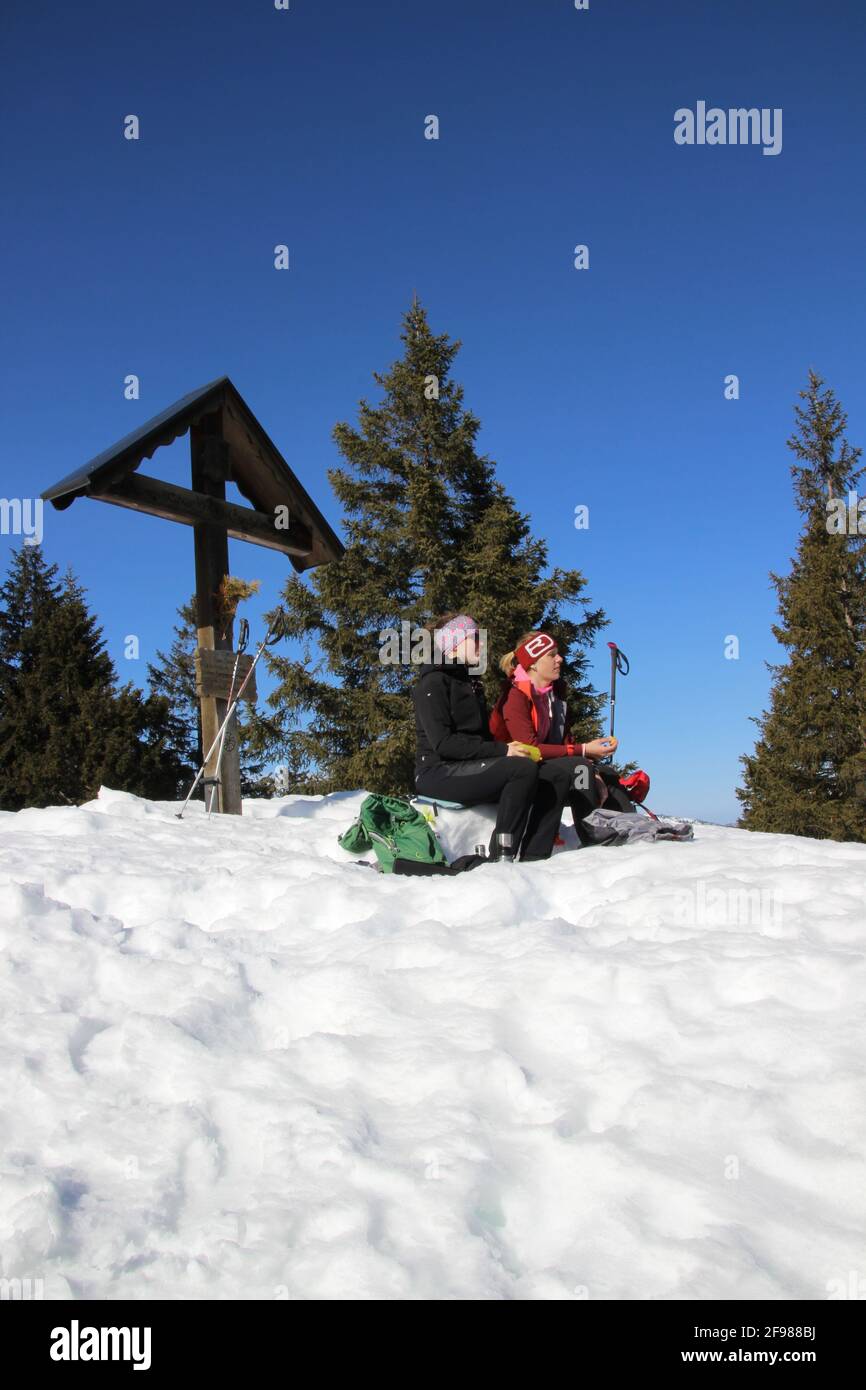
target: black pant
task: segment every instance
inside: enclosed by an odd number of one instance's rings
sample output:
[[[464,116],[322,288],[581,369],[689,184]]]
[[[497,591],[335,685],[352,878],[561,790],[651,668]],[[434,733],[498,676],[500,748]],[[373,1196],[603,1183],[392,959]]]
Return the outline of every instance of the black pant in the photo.
[[[521,860],[549,859],[559,829],[565,804],[569,802],[578,836],[583,839],[580,820],[600,803],[593,772],[598,769],[608,786],[607,808],[620,810],[633,809],[615,774],[608,769],[596,768],[590,760],[579,757],[554,758],[541,763],[523,757],[499,758],[444,763],[429,769],[416,778],[416,789],[420,794],[470,805],[495,802],[498,806],[497,818],[490,844],[490,857],[498,858],[499,834],[510,834],[516,856],[519,845]]]
[[[529,758],[500,756],[486,759],[445,762],[426,770],[416,778],[416,789],[422,795],[450,800],[469,806],[484,803],[497,803],[497,817],[489,847],[491,858],[499,858],[499,835],[510,835],[515,857],[524,838],[538,783],[540,765]],[[552,835],[547,851],[549,856],[553,840]],[[547,857],[535,853],[532,857]]]
[[[522,859],[540,859],[550,857],[566,803],[570,805],[575,826],[581,843],[587,843],[589,839],[581,823],[584,816],[600,804],[600,792],[595,779],[595,772],[600,773],[607,787],[608,795],[603,804],[608,809],[620,811],[633,809],[632,803],[620,785],[617,775],[610,768],[600,768],[589,759],[577,756],[566,756],[543,761],[539,767],[538,782],[523,843]]]
[[[607,797],[603,803],[606,809],[629,812],[634,809],[615,772],[608,767],[600,767],[589,759],[578,756],[566,756],[545,761],[540,766],[539,781],[527,831],[527,842],[531,847],[524,852],[523,858],[548,858],[560,825],[565,804],[569,804],[578,837],[582,844],[591,842],[581,822],[585,816],[602,803],[595,773],[601,774],[607,788]]]
[[[572,795],[578,795],[573,790],[576,767],[585,760],[572,757],[562,757],[544,761],[539,766],[538,784],[530,815],[524,844],[523,859],[549,858],[561,823],[564,806]]]

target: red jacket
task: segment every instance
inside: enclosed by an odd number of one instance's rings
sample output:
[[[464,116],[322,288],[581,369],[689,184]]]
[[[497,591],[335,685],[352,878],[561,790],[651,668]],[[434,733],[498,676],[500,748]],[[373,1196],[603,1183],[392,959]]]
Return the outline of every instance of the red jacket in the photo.
[[[518,741],[538,747],[543,760],[568,755],[567,743],[571,741],[571,714],[565,701],[551,692],[553,704],[552,713],[552,726],[562,721],[563,743],[540,743],[537,732],[538,712],[530,681],[511,681],[498,700],[490,718],[490,729],[493,737],[502,741]]]

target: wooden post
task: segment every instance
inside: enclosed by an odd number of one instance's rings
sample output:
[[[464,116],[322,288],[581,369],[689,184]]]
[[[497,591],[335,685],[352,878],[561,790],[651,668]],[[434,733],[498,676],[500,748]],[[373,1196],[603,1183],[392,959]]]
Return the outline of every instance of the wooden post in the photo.
[[[194,526],[198,644],[203,648],[232,650],[233,644],[233,623],[221,630],[218,609],[218,591],[223,578],[228,574],[228,535],[225,525],[199,523]],[[230,474],[228,446],[222,433],[222,410],[202,418],[190,431],[192,486],[195,491],[225,501],[225,482]],[[223,813],[241,814],[240,761],[235,719],[227,729],[220,767],[220,785],[214,806]],[[203,749],[205,753],[213,742],[228,707],[227,701],[203,694],[200,699]],[[219,750],[215,750],[205,769],[205,778],[214,776]],[[209,790],[206,786],[205,801],[209,804]]]

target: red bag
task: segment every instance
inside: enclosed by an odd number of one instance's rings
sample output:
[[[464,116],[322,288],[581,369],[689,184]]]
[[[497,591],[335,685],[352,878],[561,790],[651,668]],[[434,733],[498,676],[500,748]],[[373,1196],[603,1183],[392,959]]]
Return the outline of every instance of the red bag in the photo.
[[[650,786],[650,780],[648,775],[644,770],[639,770],[620,780],[620,784],[632,801],[640,804],[646,799]]]

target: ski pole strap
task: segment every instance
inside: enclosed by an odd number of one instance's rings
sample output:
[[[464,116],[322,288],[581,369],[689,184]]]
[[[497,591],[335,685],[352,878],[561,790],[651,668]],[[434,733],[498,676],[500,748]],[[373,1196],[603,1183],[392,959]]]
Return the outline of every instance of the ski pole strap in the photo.
[[[238,654],[242,654],[246,649],[249,639],[249,623],[247,618],[240,619],[237,649]]]
[[[270,626],[265,639],[265,645],[270,646],[281,640],[287,635],[288,629],[288,622],[287,615],[281,607],[277,612]]]
[[[620,674],[625,675],[629,673],[630,666],[628,659],[615,643],[609,641],[608,645],[611,650],[612,665]]]

